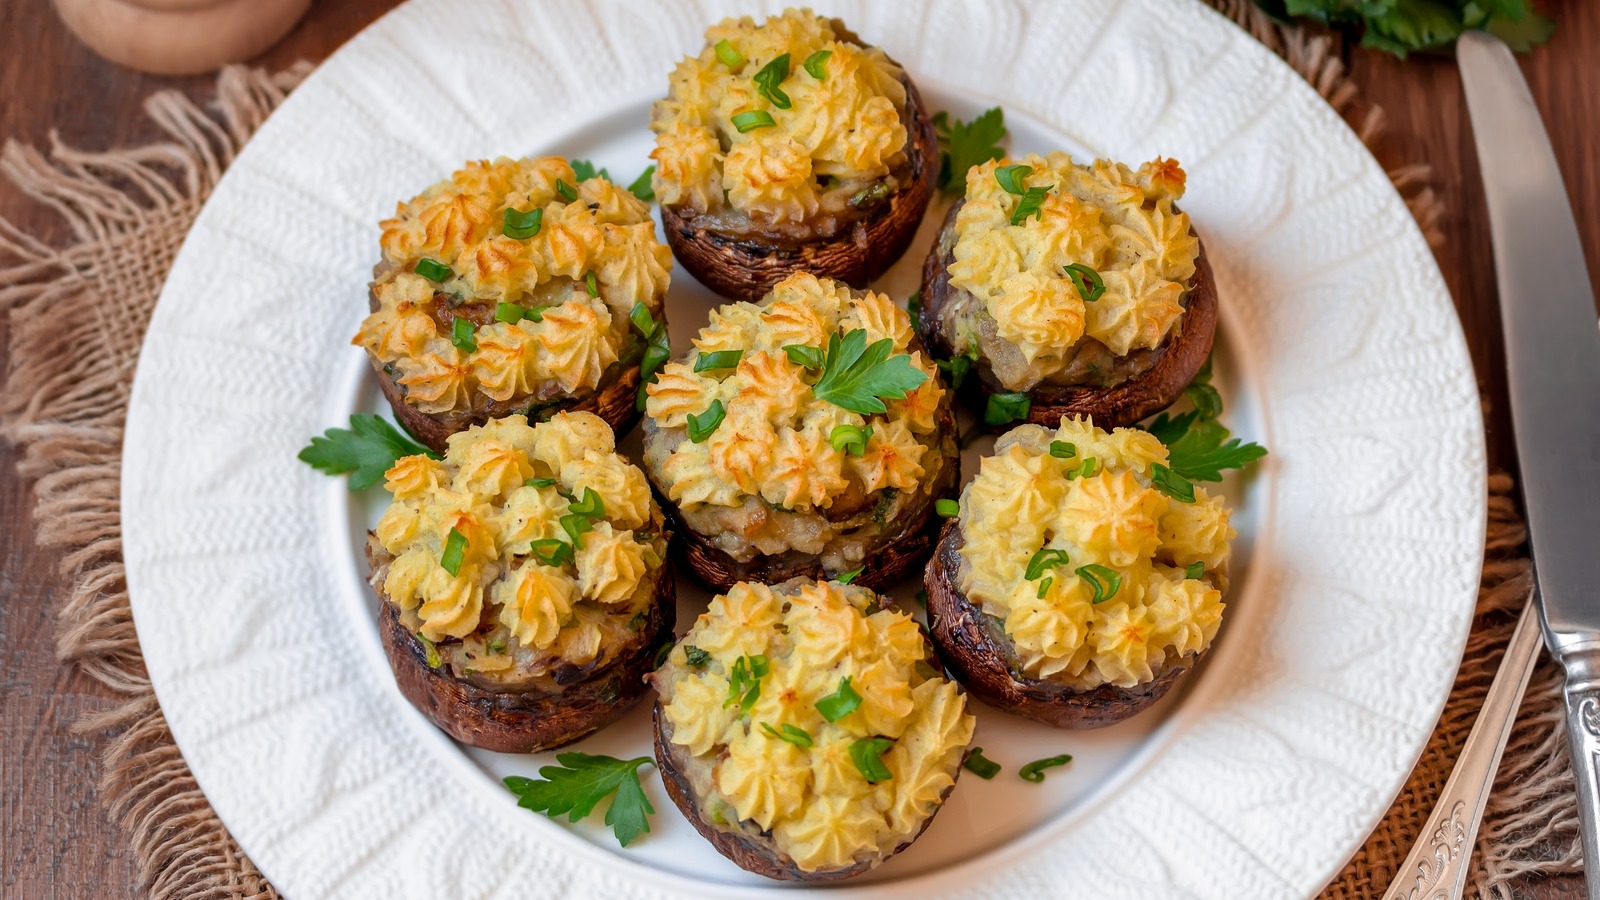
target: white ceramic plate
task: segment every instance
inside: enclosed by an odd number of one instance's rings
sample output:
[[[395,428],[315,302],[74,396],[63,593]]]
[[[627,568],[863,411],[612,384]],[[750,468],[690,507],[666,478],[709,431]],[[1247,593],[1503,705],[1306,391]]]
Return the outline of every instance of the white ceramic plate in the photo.
[[[1060,732],[981,708],[978,740],[1008,771],[990,783],[967,776],[922,840],[878,870],[830,893],[927,898],[940,895],[1277,898],[1311,894],[1333,875],[1386,808],[1429,735],[1461,654],[1477,580],[1485,506],[1481,425],[1473,376],[1453,308],[1428,249],[1384,173],[1337,117],[1291,69],[1211,10],[1188,0],[957,3],[837,0],[826,7],[906,65],[932,106],[966,117],[993,103],[1005,106],[1015,153],[1058,147],[1130,161],[1174,155],[1190,173],[1185,204],[1208,246],[1222,298],[1220,374],[1234,431],[1272,449],[1252,479],[1227,485],[1241,533],[1226,623],[1218,644],[1190,685],[1144,715],[1102,732]],[[775,12],[779,4],[720,0],[579,4],[551,0],[414,0],[364,32],[302,85],[238,158],[196,223],[158,305],[140,361],[126,435],[123,510],[128,579],[145,658],[173,734],[216,810],[254,861],[289,896],[741,897],[783,888],[742,872],[700,840],[648,773],[654,831],[624,852],[603,829],[557,823],[517,808],[497,780],[547,760],[465,750],[439,734],[398,695],[380,650],[358,545],[384,494],[357,496],[294,459],[310,436],[380,403],[364,355],[348,342],[362,316],[380,217],[469,158],[551,152],[591,158],[629,181],[647,162],[647,110],[677,59],[700,48],[703,27],[727,14]],[[714,300],[679,270],[668,302],[675,347],[684,348]],[[649,752],[646,708],[578,746],[616,755]],[[939,216],[931,214],[913,251],[877,286],[905,297]],[[1038,786],[1014,777],[1022,761],[1066,751],[1077,757]],[[684,590],[680,624],[702,609],[704,592]]]

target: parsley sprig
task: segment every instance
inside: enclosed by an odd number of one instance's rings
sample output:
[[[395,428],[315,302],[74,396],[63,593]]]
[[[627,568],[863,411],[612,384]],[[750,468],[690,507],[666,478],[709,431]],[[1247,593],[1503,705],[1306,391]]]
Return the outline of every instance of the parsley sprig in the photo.
[[[387,471],[401,458],[422,454],[438,459],[439,455],[418,443],[376,414],[351,414],[349,429],[331,428],[322,436],[312,438],[310,444],[299,452],[298,459],[330,475],[350,473],[349,486],[350,490],[361,490],[382,482]]]
[[[943,192],[964,193],[967,172],[973,166],[1002,158],[1005,152],[998,144],[1008,136],[1001,107],[994,107],[977,116],[969,123],[954,119],[946,112],[935,114],[933,121],[941,149],[941,166],[937,184]]]
[[[908,392],[919,388],[929,376],[913,367],[909,354],[892,354],[893,342],[888,338],[881,339],[868,346],[866,330],[858,329],[847,332],[842,339],[836,334],[830,336],[821,375],[812,388],[816,396],[844,409],[864,415],[886,413],[885,399],[904,399]]]
[[[506,787],[518,796],[518,805],[554,818],[564,814],[574,823],[586,818],[604,798],[613,796],[603,822],[611,828],[620,845],[626,847],[640,835],[650,831],[649,818],[655,810],[643,790],[638,774],[639,766],[655,763],[649,756],[625,760],[576,752],[557,754],[558,766],[544,766],[538,771],[543,780],[514,776],[503,779]]]
[[[1211,362],[1209,358],[1186,390],[1185,396],[1195,408],[1175,415],[1164,411],[1143,428],[1167,445],[1169,453],[1168,470],[1184,481],[1221,482],[1223,470],[1243,468],[1269,452],[1258,444],[1231,437],[1230,431],[1217,420],[1224,409],[1220,395],[1211,384]]]
[[[1448,48],[1465,30],[1486,29],[1502,39],[1516,52],[1527,52],[1533,45],[1547,42],[1555,28],[1552,20],[1538,11],[1531,0],[1432,0],[1425,2],[1397,0],[1256,0],[1257,5],[1274,17],[1286,21],[1291,15],[1324,23],[1362,29],[1361,45],[1365,47],[1387,51],[1403,59],[1411,51]]]

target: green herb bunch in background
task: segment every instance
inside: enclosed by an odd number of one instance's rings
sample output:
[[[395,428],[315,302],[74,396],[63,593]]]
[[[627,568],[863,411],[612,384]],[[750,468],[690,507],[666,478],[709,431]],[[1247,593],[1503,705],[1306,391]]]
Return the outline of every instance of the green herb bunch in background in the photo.
[[[1505,41],[1512,49],[1522,53],[1549,39],[1555,24],[1535,8],[1531,0],[1353,0],[1256,0],[1258,6],[1275,18],[1287,22],[1299,17],[1326,24],[1360,30],[1362,46],[1387,51],[1404,59],[1409,52],[1446,49],[1466,30],[1485,29]]]

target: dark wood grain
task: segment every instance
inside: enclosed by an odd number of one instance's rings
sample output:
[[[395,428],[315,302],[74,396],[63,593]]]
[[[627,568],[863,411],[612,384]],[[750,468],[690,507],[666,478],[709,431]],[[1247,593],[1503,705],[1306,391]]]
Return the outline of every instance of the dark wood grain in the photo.
[[[94,742],[71,732],[73,721],[114,702],[104,689],[54,660],[54,612],[64,593],[50,556],[33,548],[27,487],[14,476],[14,453],[0,445],[0,685],[0,895],[22,897],[110,897],[135,893],[133,870],[122,836],[109,820],[93,789],[97,773]],[[1515,463],[1506,416],[1503,365],[1491,253],[1472,138],[1454,64],[1446,59],[1414,59],[1405,63],[1357,49],[1345,58],[1366,98],[1386,109],[1389,126],[1376,151],[1387,166],[1427,160],[1435,169],[1435,187],[1449,211],[1438,259],[1457,303],[1488,403],[1491,464],[1509,467]],[[210,78],[156,78],[127,72],[97,58],[68,35],[44,0],[0,2],[0,135],[44,146],[55,129],[67,143],[94,149],[137,145],[157,136],[139,107],[153,90],[175,86],[202,100],[210,90]],[[1580,221],[1591,272],[1600,271],[1600,170],[1590,136],[1600,116],[1600,72],[1591,51],[1600,44],[1600,3],[1561,3],[1556,39],[1522,61],[1535,97],[1544,114]],[[319,60],[394,4],[389,0],[320,0],[294,32],[260,61],[276,68],[302,58]],[[0,215],[40,235],[61,236],[59,222],[6,186],[0,186]],[[1583,895],[1578,881],[1562,877],[1519,884],[1517,895],[1548,900]],[[0,348],[7,344],[4,321],[0,321]]]

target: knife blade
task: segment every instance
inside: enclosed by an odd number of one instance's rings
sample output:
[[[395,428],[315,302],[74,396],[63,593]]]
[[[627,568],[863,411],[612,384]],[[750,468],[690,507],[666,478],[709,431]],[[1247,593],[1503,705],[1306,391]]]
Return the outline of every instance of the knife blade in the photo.
[[[1583,832],[1589,897],[1600,898],[1600,842],[1596,836],[1600,804],[1600,592],[1595,575],[1600,568],[1600,329],[1578,230],[1547,133],[1519,67],[1506,45],[1484,32],[1468,32],[1458,41],[1457,54],[1481,167],[1490,223],[1506,352],[1511,413],[1546,645],[1565,667],[1568,722]]]

